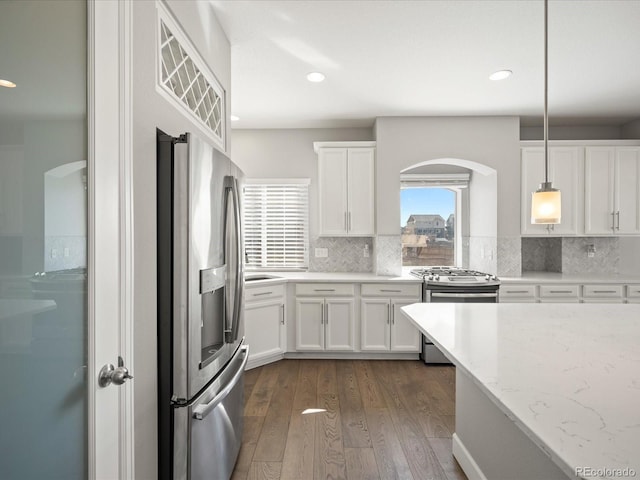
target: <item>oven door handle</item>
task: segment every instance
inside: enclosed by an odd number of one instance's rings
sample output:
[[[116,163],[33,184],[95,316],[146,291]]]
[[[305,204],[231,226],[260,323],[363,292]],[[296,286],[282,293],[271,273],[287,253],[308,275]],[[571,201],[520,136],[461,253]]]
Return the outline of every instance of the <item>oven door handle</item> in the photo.
[[[451,298],[495,298],[499,295],[496,293],[448,293],[432,292],[430,297]]]

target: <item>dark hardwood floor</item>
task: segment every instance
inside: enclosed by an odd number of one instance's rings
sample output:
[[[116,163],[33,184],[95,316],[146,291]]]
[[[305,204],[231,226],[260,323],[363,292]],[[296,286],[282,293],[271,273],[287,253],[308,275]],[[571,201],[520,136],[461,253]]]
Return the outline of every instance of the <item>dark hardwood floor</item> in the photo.
[[[454,427],[455,369],[450,366],[426,366],[420,361],[312,360],[284,360],[247,371],[245,377],[245,422],[243,442],[232,479],[335,480],[410,479],[451,480],[467,479],[451,454],[451,437]],[[319,413],[301,414],[308,408],[326,409]]]

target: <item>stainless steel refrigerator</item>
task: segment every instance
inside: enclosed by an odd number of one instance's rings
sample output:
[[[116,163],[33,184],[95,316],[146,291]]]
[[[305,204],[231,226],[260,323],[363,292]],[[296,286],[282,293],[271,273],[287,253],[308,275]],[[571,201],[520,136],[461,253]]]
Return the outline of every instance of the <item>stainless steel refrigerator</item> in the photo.
[[[247,347],[243,343],[243,292],[244,286],[241,219],[242,172],[226,156],[204,140],[190,133],[174,137],[157,130],[157,205],[158,389],[159,479],[228,479],[231,475],[240,447],[243,422],[243,374],[248,355]]]

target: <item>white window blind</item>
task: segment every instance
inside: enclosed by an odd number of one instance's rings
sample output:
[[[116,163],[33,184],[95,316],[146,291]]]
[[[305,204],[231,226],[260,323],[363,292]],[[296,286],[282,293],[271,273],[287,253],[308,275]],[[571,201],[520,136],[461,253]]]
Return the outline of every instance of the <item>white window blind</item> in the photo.
[[[248,180],[245,185],[244,194],[244,238],[247,266],[251,268],[290,269],[308,268],[308,180],[272,181],[268,183],[264,180],[257,183]]]

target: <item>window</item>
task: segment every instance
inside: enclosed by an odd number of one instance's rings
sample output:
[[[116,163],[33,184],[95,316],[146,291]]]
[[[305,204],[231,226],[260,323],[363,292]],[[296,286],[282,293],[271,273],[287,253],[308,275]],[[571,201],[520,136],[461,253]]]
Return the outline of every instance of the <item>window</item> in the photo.
[[[261,269],[306,269],[308,265],[308,179],[289,179],[285,180],[248,180],[245,185],[244,194],[244,238],[247,267]]]
[[[461,192],[468,184],[469,175],[412,175],[408,174],[401,177],[401,216],[402,262],[403,266],[414,266],[441,265],[454,266],[460,264],[461,237],[460,232],[461,218]]]

